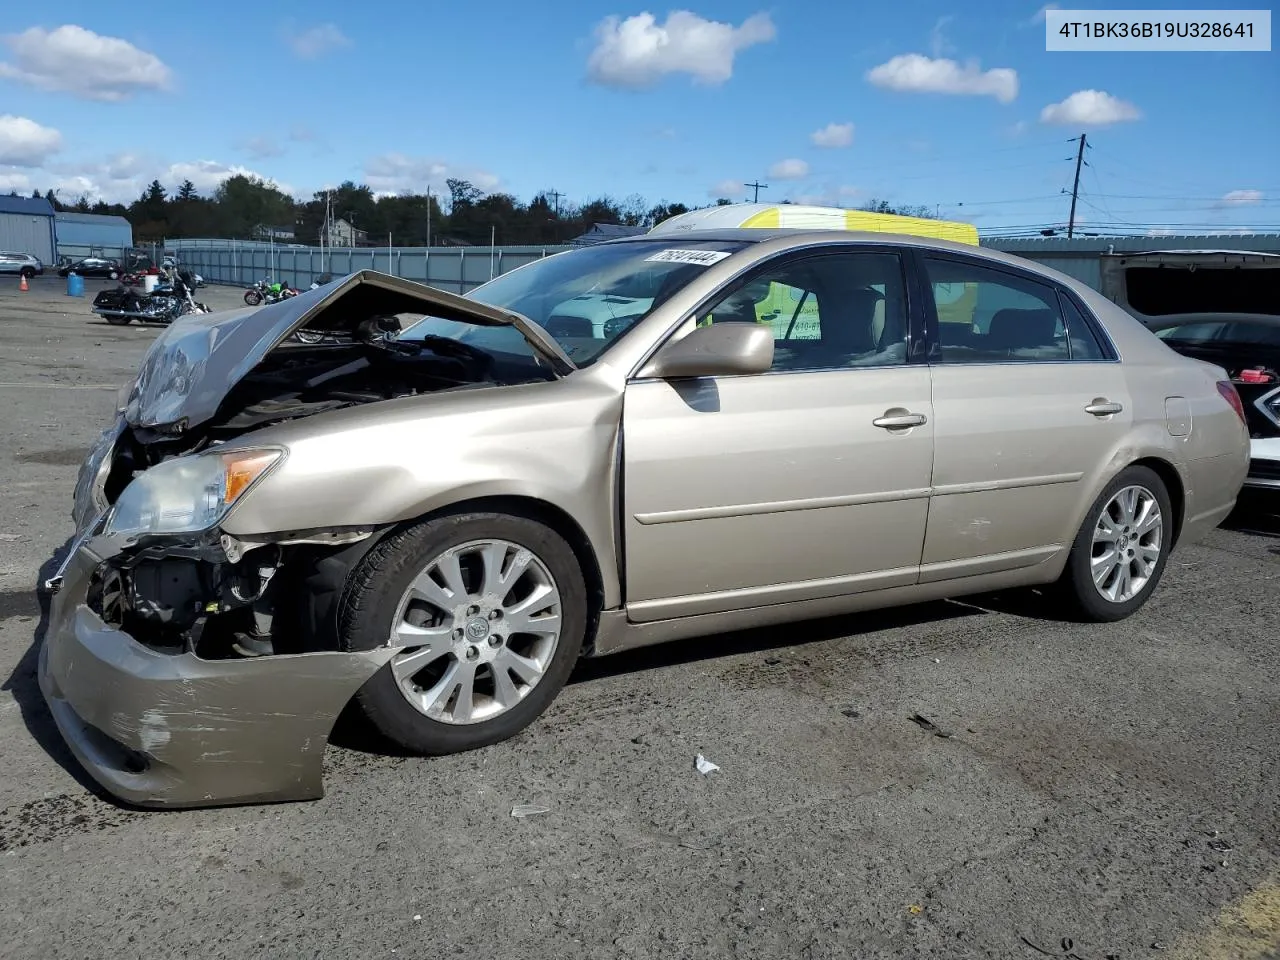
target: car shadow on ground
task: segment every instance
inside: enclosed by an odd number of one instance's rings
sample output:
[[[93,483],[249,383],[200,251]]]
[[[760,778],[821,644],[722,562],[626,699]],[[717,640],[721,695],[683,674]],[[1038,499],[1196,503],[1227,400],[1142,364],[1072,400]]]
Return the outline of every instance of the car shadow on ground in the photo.
[[[1278,541],[1269,547],[1269,552],[1280,557],[1280,489],[1272,493],[1266,493],[1249,491],[1248,495],[1242,495],[1235,510],[1220,524],[1225,529]]]
[[[594,659],[584,659],[576,666],[567,683],[571,686],[607,678],[737,655],[787,649],[797,646],[795,623],[778,626],[762,627],[669,642]],[[853,638],[881,631],[980,615],[989,611],[972,605],[940,601],[808,621],[804,623],[804,644],[844,638]],[[387,756],[411,756],[378,734],[353,700],[341,714],[330,739],[330,744],[354,751]]]
[[[73,540],[69,537],[39,569],[32,594],[25,597],[38,610],[39,619],[34,632],[32,642],[9,676],[0,686],[0,690],[10,693],[18,707],[24,724],[34,741],[83,788],[113,805],[121,806],[90,777],[67,746],[56,726],[39,687],[37,672],[39,653],[49,626],[51,596],[43,588],[44,582],[53,575]]]

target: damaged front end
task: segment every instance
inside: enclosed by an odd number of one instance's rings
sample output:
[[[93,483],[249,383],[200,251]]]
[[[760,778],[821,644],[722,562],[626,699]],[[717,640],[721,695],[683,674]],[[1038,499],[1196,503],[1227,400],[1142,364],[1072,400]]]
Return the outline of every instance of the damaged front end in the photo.
[[[369,531],[333,532],[247,545],[215,533],[142,539],[130,547],[103,530],[109,515],[92,520],[64,565],[39,663],[40,686],[62,735],[83,766],[111,795],[144,808],[316,799],[323,795],[323,756],[335,719],[357,690],[392,657],[394,647],[355,653],[338,651],[329,622],[350,564],[369,544]]]
[[[338,649],[337,610],[349,572],[384,530],[372,526],[270,531],[245,540],[228,535],[221,525],[238,500],[289,457],[284,446],[252,443],[256,430],[349,407],[456,389],[482,389],[556,378],[573,367],[549,338],[514,315],[413,283],[366,272],[281,303],[251,310],[182,318],[152,344],[135,382],[122,391],[114,423],[103,432],[80,469],[73,508],[77,537],[46,588],[52,594],[50,622],[40,657],[40,684],[60,731],[82,764],[112,794],[135,805],[163,807],[312,799],[323,795],[322,758],[335,719],[357,690],[397,652],[392,646],[354,653]],[[402,343],[396,337],[404,322],[424,316],[517,327],[529,346],[524,356],[494,356],[438,336]],[[294,336],[301,329],[323,332],[326,343],[307,343]]]

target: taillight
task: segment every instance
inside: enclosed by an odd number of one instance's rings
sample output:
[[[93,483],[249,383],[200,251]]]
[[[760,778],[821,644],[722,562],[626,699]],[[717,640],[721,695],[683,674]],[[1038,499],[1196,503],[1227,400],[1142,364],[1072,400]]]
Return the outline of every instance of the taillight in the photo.
[[[1217,388],[1222,397],[1228,402],[1238,415],[1242,423],[1246,422],[1244,407],[1240,397],[1234,385],[1229,381],[1217,381]]]
[[[1272,378],[1271,374],[1264,368],[1242,370],[1239,375],[1239,380],[1244,383],[1254,384],[1271,382]]]

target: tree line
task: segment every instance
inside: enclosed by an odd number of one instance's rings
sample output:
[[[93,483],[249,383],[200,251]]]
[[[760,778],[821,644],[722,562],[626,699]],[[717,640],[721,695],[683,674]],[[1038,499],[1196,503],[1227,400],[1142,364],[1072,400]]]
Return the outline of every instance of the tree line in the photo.
[[[315,192],[309,200],[299,201],[278,189],[274,183],[246,175],[235,175],[221,182],[211,196],[202,196],[190,180],[183,181],[172,194],[156,179],[130,204],[111,204],[82,197],[72,203],[59,199],[52,190],[43,195],[57,210],[123,216],[132,224],[136,244],[200,237],[263,239],[273,230],[278,240],[291,231],[295,242],[310,245],[318,243],[327,211],[332,221],[343,219],[360,233],[357,242],[369,246],[393,245],[489,245],[491,237],[500,245],[549,245],[567,242],[589,231],[596,223],[645,228],[695,208],[682,203],[650,203],[636,194],[620,200],[605,196],[577,204],[559,202],[561,196],[551,191],[540,192],[526,203],[505,192],[485,193],[467,180],[448,179],[446,195],[422,194],[376,195],[369,186],[348,181],[328,192]],[[858,209],[933,218],[933,211],[923,206],[897,206],[876,198]],[[706,206],[730,204],[730,199],[721,198]]]

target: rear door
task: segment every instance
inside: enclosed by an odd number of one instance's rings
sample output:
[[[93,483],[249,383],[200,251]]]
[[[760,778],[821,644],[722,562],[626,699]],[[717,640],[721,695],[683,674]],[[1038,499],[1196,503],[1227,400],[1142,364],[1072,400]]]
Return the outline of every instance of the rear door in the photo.
[[[927,315],[935,420],[935,451],[931,501],[922,560],[921,583],[1029,566],[1051,557],[1074,538],[1077,519],[1133,422],[1133,406],[1121,364],[1109,341],[1066,291],[1032,273],[964,254],[929,252],[915,256]]]

